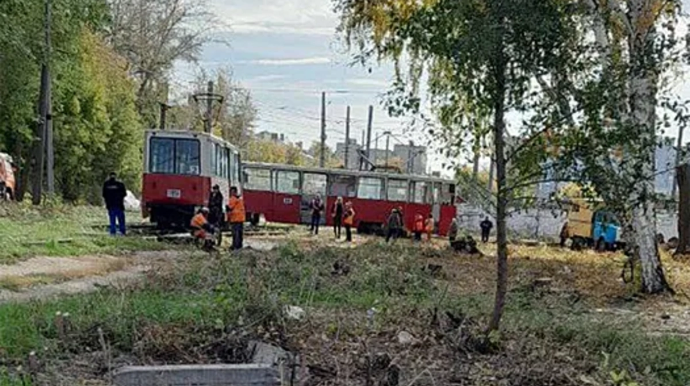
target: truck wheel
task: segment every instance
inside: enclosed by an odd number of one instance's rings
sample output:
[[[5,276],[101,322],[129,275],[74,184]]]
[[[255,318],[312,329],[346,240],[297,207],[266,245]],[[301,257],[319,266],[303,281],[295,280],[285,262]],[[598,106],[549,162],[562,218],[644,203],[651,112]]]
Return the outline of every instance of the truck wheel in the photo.
[[[598,239],[595,245],[595,250],[599,252],[605,252],[607,249],[607,244],[603,238],[599,238],[601,239]]]

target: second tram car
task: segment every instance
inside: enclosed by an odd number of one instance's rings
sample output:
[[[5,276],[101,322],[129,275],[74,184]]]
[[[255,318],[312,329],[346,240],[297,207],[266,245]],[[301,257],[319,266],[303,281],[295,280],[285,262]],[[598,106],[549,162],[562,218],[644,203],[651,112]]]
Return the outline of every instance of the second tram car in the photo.
[[[384,228],[388,216],[393,208],[402,208],[404,225],[407,230],[412,229],[415,215],[420,214],[425,217],[432,213],[436,223],[436,234],[446,235],[452,220],[456,215],[455,194],[455,184],[451,181],[433,177],[335,169],[312,168],[287,165],[256,163],[244,163],[243,174],[244,197],[250,221],[256,223],[261,216],[271,222],[301,224],[310,223],[310,202],[316,194],[320,194],[324,202],[325,212],[321,219],[323,224],[332,225],[332,207],[337,197],[342,197],[344,202],[351,201],[356,212],[355,223],[358,232],[376,232]]]
[[[142,190],[142,214],[160,227],[187,226],[198,207],[207,206],[212,186],[218,184],[227,201],[230,186],[236,186],[241,190],[240,177],[240,152],[231,144],[210,134],[200,132],[163,130],[147,130],[145,136],[144,159],[144,170]]]

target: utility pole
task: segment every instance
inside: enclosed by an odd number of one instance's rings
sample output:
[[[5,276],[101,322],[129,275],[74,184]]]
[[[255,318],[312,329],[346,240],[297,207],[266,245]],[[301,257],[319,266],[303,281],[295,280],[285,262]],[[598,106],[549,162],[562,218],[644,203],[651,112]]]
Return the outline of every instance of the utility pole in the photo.
[[[350,106],[347,106],[346,113],[346,120],[345,139],[344,162],[344,169],[349,169],[349,159],[350,137],[350,116],[351,110]]]
[[[319,164],[321,168],[325,168],[325,153],[326,131],[326,93],[322,91],[321,100],[321,134],[320,155]]]
[[[368,117],[367,131],[366,144],[366,155],[367,159],[371,159],[371,136],[372,132],[373,116],[373,106],[371,105],[369,106]]]
[[[213,121],[212,123],[213,100],[212,96],[214,91],[214,85],[213,81],[208,81],[207,92],[208,96],[207,99],[207,104],[206,119],[204,123],[206,133],[212,133],[212,127]]]
[[[361,172],[364,162],[364,161],[362,157],[364,150],[366,139],[366,133],[363,129],[362,132],[362,138],[361,145],[358,152],[360,156],[359,159],[359,169]]]
[[[373,155],[367,157],[375,164],[373,165],[377,165],[377,157],[379,149],[378,144],[379,136],[376,136],[374,140],[374,151]]]
[[[49,189],[54,188],[54,177],[52,169],[53,165],[53,150],[52,143],[47,144],[49,137],[52,142],[52,126],[49,134],[50,106],[50,75],[49,71],[50,51],[50,39],[51,7],[50,0],[46,0],[45,5],[45,35],[44,60],[41,70],[41,77],[37,127],[34,145],[34,172],[32,188],[32,203],[37,206],[41,203],[43,192],[43,180],[45,169],[45,157],[47,152],[49,155],[49,168],[48,175],[50,184]]]
[[[46,53],[45,64],[47,75],[46,112],[45,119],[47,163],[47,188],[49,196],[53,196],[55,192],[54,161],[54,138],[52,112],[52,82],[50,68],[52,49],[51,35],[52,15],[52,7],[51,0],[46,0],[45,7],[45,46]]]
[[[165,130],[166,128],[166,121],[167,111],[170,106],[163,102],[161,102],[160,105],[160,118],[159,129],[161,130]]]
[[[386,135],[386,139],[385,158],[385,167],[388,168],[389,156],[389,149],[391,132],[390,131],[386,131],[384,134]]]

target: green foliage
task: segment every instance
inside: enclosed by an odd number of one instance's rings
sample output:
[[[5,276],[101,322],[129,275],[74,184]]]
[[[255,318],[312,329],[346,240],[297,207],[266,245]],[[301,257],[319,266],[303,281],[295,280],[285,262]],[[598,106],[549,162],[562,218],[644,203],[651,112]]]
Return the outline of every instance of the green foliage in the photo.
[[[52,96],[55,139],[56,181],[59,192],[68,201],[84,200],[100,202],[100,184],[109,171],[115,170],[121,173],[130,186],[135,190],[139,186],[141,127],[134,103],[135,90],[126,71],[127,64],[108,47],[98,33],[105,25],[109,9],[104,0],[54,0],[52,4],[52,60],[51,65],[53,84]],[[31,167],[38,95],[40,66],[44,56],[42,40],[35,37],[42,36],[44,7],[42,1],[13,1],[0,4],[0,118],[0,149],[13,155],[20,169],[20,195],[26,188]]]

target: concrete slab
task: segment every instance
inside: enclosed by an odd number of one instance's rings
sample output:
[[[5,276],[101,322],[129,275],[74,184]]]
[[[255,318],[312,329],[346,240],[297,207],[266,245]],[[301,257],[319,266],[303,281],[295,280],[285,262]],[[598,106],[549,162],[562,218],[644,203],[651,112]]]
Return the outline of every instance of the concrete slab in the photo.
[[[278,370],[269,365],[261,364],[240,364],[236,365],[180,365],[158,366],[138,366],[124,367],[115,371],[113,379],[116,386],[255,386],[279,386],[280,382]]]

